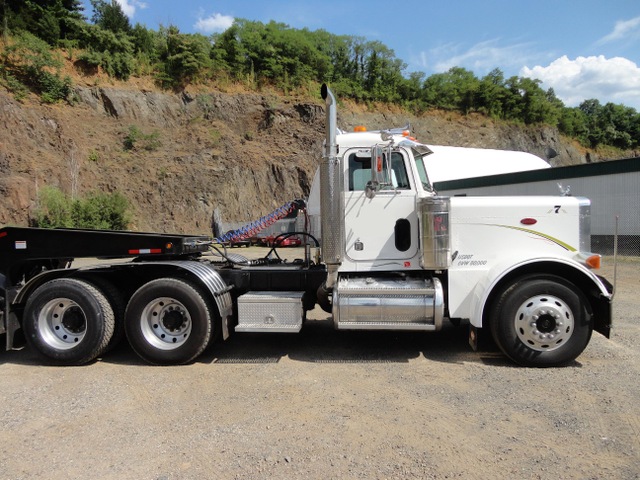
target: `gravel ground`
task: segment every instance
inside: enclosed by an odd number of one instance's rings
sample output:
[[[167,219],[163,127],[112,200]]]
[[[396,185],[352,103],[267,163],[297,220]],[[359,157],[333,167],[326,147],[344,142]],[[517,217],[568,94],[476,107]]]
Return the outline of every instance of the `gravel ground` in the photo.
[[[315,310],[301,334],[238,334],[205,354],[193,365],[177,367],[153,367],[143,364],[126,345],[88,367],[42,367],[28,350],[0,353],[0,370],[2,390],[0,479],[250,479],[273,478],[354,479],[363,478],[412,479],[446,478],[481,479],[640,479],[640,349],[640,261],[626,260],[619,266],[614,332],[610,341],[596,334],[584,353],[569,368],[527,369],[514,366],[497,351],[472,352],[467,345],[467,328],[447,326],[439,334],[335,332],[325,315]],[[612,267],[606,266],[602,272],[612,280]]]

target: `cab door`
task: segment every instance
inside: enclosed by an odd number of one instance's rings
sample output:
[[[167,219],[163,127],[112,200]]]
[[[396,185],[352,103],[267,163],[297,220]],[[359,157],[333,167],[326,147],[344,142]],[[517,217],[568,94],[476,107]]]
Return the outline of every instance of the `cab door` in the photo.
[[[416,191],[415,184],[410,172],[408,154],[402,149],[390,151],[390,159],[385,158],[384,168],[389,170],[386,177],[390,179],[390,184],[382,186],[371,199],[367,197],[366,190],[367,182],[371,180],[371,160],[370,151],[354,149],[345,153],[345,250],[347,259],[356,262],[373,262],[376,269],[384,269],[387,263],[390,270],[397,269],[399,261],[403,267],[419,267],[407,262],[418,254],[418,218],[416,212]]]

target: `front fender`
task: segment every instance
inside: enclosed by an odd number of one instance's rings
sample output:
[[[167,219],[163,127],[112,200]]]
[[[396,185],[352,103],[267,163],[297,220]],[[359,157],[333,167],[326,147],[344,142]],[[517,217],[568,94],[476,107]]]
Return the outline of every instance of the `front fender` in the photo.
[[[543,257],[513,262],[505,261],[496,265],[489,270],[484,278],[476,284],[471,298],[470,309],[470,323],[477,328],[482,328],[486,310],[490,305],[495,295],[507,285],[523,275],[537,273],[559,275],[575,284],[589,300],[592,313],[595,317],[594,328],[608,338],[612,319],[611,308],[612,296],[611,285],[603,279],[581,264],[570,259],[549,257]]]

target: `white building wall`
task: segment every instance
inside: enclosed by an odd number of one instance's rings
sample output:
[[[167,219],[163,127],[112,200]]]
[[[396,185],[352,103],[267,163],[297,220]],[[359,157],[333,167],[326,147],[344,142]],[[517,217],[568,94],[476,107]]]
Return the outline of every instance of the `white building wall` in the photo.
[[[570,195],[586,197],[591,200],[592,235],[613,235],[615,230],[615,216],[619,216],[618,234],[623,235],[640,235],[640,172],[628,172],[628,173],[604,175],[503,185],[490,186],[450,190],[438,190],[439,194],[449,196],[464,194],[468,196],[517,195],[561,195],[561,188],[570,188]]]

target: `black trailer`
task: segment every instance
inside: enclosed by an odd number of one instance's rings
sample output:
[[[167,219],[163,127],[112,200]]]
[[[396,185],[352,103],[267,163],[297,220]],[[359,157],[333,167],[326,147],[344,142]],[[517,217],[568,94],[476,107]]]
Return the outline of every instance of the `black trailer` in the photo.
[[[51,364],[80,365],[91,361],[108,351],[126,336],[133,349],[145,360],[154,364],[179,364],[191,362],[216,338],[226,338],[238,322],[238,299],[244,295],[240,302],[250,304],[251,298],[247,293],[260,289],[286,304],[292,298],[297,299],[294,328],[302,322],[305,311],[315,307],[315,293],[326,277],[326,269],[306,259],[290,263],[271,257],[252,262],[239,255],[202,256],[212,248],[212,239],[204,236],[75,229],[47,229],[7,227],[0,230],[0,284],[3,300],[0,322],[0,334],[5,334],[7,350],[20,343],[21,333],[29,345]],[[80,268],[74,267],[73,260],[82,257],[108,259],[113,261]]]

